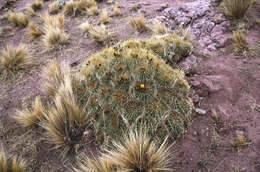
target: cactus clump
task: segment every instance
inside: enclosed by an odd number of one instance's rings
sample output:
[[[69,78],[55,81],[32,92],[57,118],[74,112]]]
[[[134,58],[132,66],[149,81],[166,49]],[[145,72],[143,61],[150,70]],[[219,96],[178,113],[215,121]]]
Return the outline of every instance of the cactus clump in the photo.
[[[189,86],[184,77],[184,73],[180,69],[175,69],[168,65],[164,60],[160,58],[162,51],[167,52],[174,35],[170,35],[159,38],[154,38],[147,40],[130,40],[119,44],[113,47],[107,48],[100,52],[91,56],[85,63],[80,71],[81,79],[80,84],[85,87],[77,91],[76,95],[79,102],[87,107],[90,122],[96,133],[97,140],[102,144],[110,142],[111,138],[116,139],[120,136],[122,131],[129,128],[141,128],[144,124],[149,130],[149,134],[161,140],[168,135],[174,138],[181,136],[185,131],[186,126],[191,117],[192,103],[189,97]],[[159,41],[158,45],[163,45],[156,48],[151,44],[155,41]]]

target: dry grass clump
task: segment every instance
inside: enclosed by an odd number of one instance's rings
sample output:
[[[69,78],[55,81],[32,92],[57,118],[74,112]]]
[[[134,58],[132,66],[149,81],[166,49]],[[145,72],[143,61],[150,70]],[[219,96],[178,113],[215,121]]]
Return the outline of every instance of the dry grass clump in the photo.
[[[108,13],[106,9],[103,9],[101,13],[100,20],[99,18],[99,23],[100,23],[104,24],[109,23],[110,19],[108,15]]]
[[[81,30],[82,29],[84,32],[88,32],[91,26],[90,25],[88,21],[87,21],[83,23],[79,26]]]
[[[30,55],[28,48],[23,45],[20,45],[16,48],[10,45],[6,45],[8,46],[3,50],[1,51],[0,60],[0,75],[3,80],[13,77],[20,72],[28,70],[33,65],[34,61],[32,57]]]
[[[0,153],[0,171],[3,172],[25,172],[25,161],[21,159],[19,159],[15,156],[8,159],[5,153],[1,152]]]
[[[16,25],[16,26],[20,26],[23,27],[27,26],[28,22],[28,18],[24,13],[20,12],[19,13],[9,12],[7,16],[8,21],[9,21]]]
[[[31,39],[34,39],[38,37],[42,34],[41,30],[36,26],[37,25],[32,22],[31,21],[28,25],[28,29],[29,37],[30,35]]]
[[[64,15],[60,14],[59,15],[51,16],[49,14],[45,13],[42,17],[44,21],[44,31],[43,42],[45,46],[49,49],[57,48],[60,45],[64,45],[68,43],[68,36],[64,31],[63,29],[64,25]]]
[[[103,44],[107,44],[111,41],[112,41],[114,37],[114,33],[113,32],[109,32],[104,25],[100,25],[102,26],[91,27],[89,31],[90,35],[90,37],[98,43]]]
[[[245,37],[243,33],[239,31],[235,31],[233,34],[232,40],[233,38],[233,44],[235,52],[242,53],[248,50],[248,44]]]
[[[88,15],[93,16],[94,15],[98,15],[99,13],[98,7],[97,6],[94,6],[90,7],[87,11]]]
[[[131,17],[130,20],[130,24],[133,29],[139,32],[144,32],[148,30],[147,24],[145,18],[142,16],[138,16],[140,17]]]
[[[159,21],[157,20],[155,20],[153,24],[153,32],[157,34],[165,34],[167,31],[167,29],[165,25]]]
[[[43,2],[39,0],[35,0],[30,6],[34,11],[40,10],[43,6]]]
[[[73,92],[72,86],[72,82],[70,76],[66,75],[64,79],[64,83],[61,84],[56,95],[54,99],[54,106],[48,110],[46,117],[46,122],[41,126],[48,131],[48,140],[52,143],[56,145],[55,148],[62,148],[65,154],[71,151],[76,151],[77,145],[83,142],[87,121],[88,116],[85,113],[84,108],[80,107],[77,102]]]
[[[67,67],[61,68],[60,64],[58,62],[56,58],[55,60],[53,60],[49,66],[43,70],[43,76],[42,76],[44,81],[43,84],[43,91],[47,93],[48,95],[55,96],[57,93],[62,83],[63,85],[64,83],[64,81],[65,75],[69,75],[69,73]]]
[[[81,0],[77,1],[70,1],[65,4],[64,9],[64,13],[65,15],[69,15],[76,16],[78,14],[82,14],[86,13],[87,9],[89,6],[88,0]]]
[[[36,14],[36,12],[34,11],[35,10],[30,7],[27,7],[26,10],[27,14],[31,16],[35,16]]]
[[[59,12],[60,8],[60,6],[58,2],[56,1],[54,2],[52,2],[49,6],[49,13],[52,14],[57,14]]]
[[[224,0],[223,3],[223,5],[226,15],[230,16],[235,19],[239,19],[244,17],[246,13],[251,6],[254,0]]]
[[[87,6],[88,8],[93,6],[97,6],[97,4],[95,0],[87,0]]]
[[[168,146],[167,148],[165,140],[159,147],[157,143],[151,140],[146,132],[136,132],[130,131],[130,133],[124,136],[124,139],[120,143],[116,142],[113,143],[114,147],[112,150],[105,150],[103,154],[99,158],[94,160],[87,158],[83,159],[80,165],[78,172],[84,172],[88,171],[99,172],[109,172],[113,171],[116,172],[123,171],[127,171],[140,172],[138,171],[147,172],[153,172],[170,171],[173,169],[169,168],[170,162],[170,151]]]
[[[121,15],[120,9],[116,6],[113,8],[113,14],[114,16],[118,16]]]
[[[21,111],[17,111],[15,116],[14,117],[14,118],[18,123],[24,127],[31,127],[36,125],[43,120],[44,120],[44,117],[45,109],[40,98],[41,97],[36,97],[34,103],[33,103],[31,108],[27,108],[27,109]]]

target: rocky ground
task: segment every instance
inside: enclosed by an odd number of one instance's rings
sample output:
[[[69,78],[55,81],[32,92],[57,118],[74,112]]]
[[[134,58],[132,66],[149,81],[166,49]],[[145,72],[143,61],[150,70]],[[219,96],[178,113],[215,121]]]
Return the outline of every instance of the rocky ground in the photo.
[[[219,6],[220,0],[151,0],[147,1],[129,0],[117,0],[118,3],[124,6],[121,16],[113,18],[108,27],[118,33],[116,41],[124,40],[133,37],[150,37],[152,32],[138,34],[132,31],[128,23],[128,16],[143,14],[150,24],[155,17],[161,20],[172,30],[183,27],[189,32],[194,44],[193,54],[180,64],[185,72],[192,89],[192,94],[195,106],[194,118],[184,137],[174,142],[173,149],[173,165],[175,170],[180,172],[197,171],[228,171],[260,172],[260,57],[259,50],[253,53],[247,53],[243,55],[238,55],[233,52],[232,41],[232,31],[237,27],[241,27],[247,31],[246,37],[250,47],[259,47],[260,37],[259,25],[255,24],[253,19],[260,17],[260,2],[253,6],[243,23],[237,26],[223,15]],[[29,73],[22,75],[14,80],[5,82],[1,81],[0,88],[0,145],[11,154],[20,154],[32,164],[29,171],[65,171],[70,163],[59,158],[58,153],[50,149],[50,145],[43,140],[38,141],[42,134],[40,130],[30,130],[19,127],[11,118],[15,110],[27,106],[37,95],[42,94],[40,90],[41,82],[40,71],[48,64],[50,59],[56,58],[61,62],[69,63],[73,68],[77,68],[89,55],[103,48],[91,40],[87,35],[83,35],[77,26],[87,19],[83,15],[75,18],[67,17],[65,23],[66,30],[70,35],[70,44],[61,50],[53,51],[46,51],[39,40],[30,41],[26,34],[27,30],[15,28],[6,21],[0,21],[0,26],[8,31],[0,33],[0,50],[8,44],[23,43],[30,47],[35,58],[39,60],[39,64]],[[31,0],[16,0],[13,5],[15,11],[22,11]],[[247,144],[243,146],[233,146],[239,135],[244,135]],[[131,12],[131,6],[139,2],[141,8],[136,12]],[[104,2],[99,4],[99,8],[106,8],[111,10],[111,5]],[[88,19],[94,25],[97,18],[93,17]],[[0,15],[7,13],[2,7]],[[32,20],[37,22],[39,17],[35,16]],[[90,142],[86,150],[92,150]],[[0,7],[5,4],[1,0]],[[41,11],[46,10],[47,6]]]

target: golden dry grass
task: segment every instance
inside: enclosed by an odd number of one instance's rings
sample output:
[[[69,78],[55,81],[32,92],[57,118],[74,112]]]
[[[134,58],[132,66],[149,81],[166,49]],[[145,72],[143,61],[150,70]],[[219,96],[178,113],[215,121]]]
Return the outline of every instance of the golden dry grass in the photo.
[[[251,6],[254,0],[224,0],[223,2],[223,6],[225,10],[226,15],[230,16],[235,19],[243,18],[248,10]]]
[[[56,27],[57,28],[49,27],[45,27],[44,30],[43,40],[44,46],[48,48],[49,49],[53,49],[57,48],[61,45],[64,45],[68,43],[68,39],[69,39],[68,35],[61,29]]]
[[[43,13],[45,14],[41,15],[42,20],[43,18],[44,23],[44,27],[48,27],[47,28],[49,27],[63,29],[64,27],[64,15],[62,14],[54,15],[54,16],[47,14],[49,13]]]
[[[167,31],[167,29],[165,25],[159,21],[157,20],[155,20],[153,24],[153,32],[157,34],[165,34]]]
[[[89,6],[88,0],[81,0],[77,1],[70,1],[65,4],[64,9],[64,13],[65,15],[69,15],[76,16],[78,14],[85,14],[87,10],[87,9]]]
[[[133,29],[139,32],[144,32],[148,30],[147,24],[145,18],[142,16],[138,16],[140,17],[131,17],[130,20],[130,24]]]
[[[9,21],[17,26],[19,26],[23,27],[27,26],[28,22],[28,18],[24,13],[20,12],[19,13],[9,12],[7,16],[8,21]]]
[[[110,19],[108,15],[108,13],[106,9],[103,9],[101,13],[100,20],[99,18],[99,23],[105,24],[109,23]]]
[[[19,159],[15,156],[8,159],[5,153],[1,152],[0,153],[0,171],[3,172],[25,172],[25,161],[21,159]]]
[[[34,11],[40,10],[43,6],[43,2],[39,0],[36,0],[33,2],[32,3],[30,6]]]
[[[72,88],[72,82],[70,76],[66,75],[64,79],[64,83],[61,84],[56,95],[54,99],[54,106],[48,110],[46,117],[46,122],[41,126],[47,130],[47,133],[49,142],[54,144],[56,149],[62,148],[65,154],[70,151],[75,151],[77,145],[81,143],[84,135],[85,129],[87,122],[87,116],[85,113],[84,108],[81,108],[76,101]]]
[[[97,6],[93,6],[91,7],[87,10],[87,14],[91,16],[96,15],[100,14],[99,13],[98,7]]]
[[[28,33],[31,39],[34,39],[38,37],[42,34],[41,30],[37,27],[35,23],[31,22],[28,24]]]
[[[35,16],[36,14],[36,12],[34,11],[35,10],[30,7],[27,7],[26,10],[27,14],[31,16]]]
[[[65,75],[69,75],[69,72],[67,68],[66,67],[62,68],[61,67],[57,60],[56,59],[52,61],[50,65],[43,70],[43,74],[42,75],[44,81],[43,84],[43,91],[49,95],[54,96],[57,94],[59,87],[60,89],[61,84],[64,84],[64,81]]]
[[[60,6],[57,1],[53,2],[49,5],[49,13],[52,14],[57,14],[59,12],[60,8]]]
[[[113,40],[114,34],[114,33],[108,31],[104,25],[100,25],[102,26],[91,27],[90,31],[89,29],[90,37],[98,43],[103,44],[107,44],[111,41]]]
[[[170,167],[170,147],[166,147],[166,140],[159,146],[153,141],[149,137],[146,131],[131,131],[125,135],[123,140],[120,142],[113,142],[114,147],[110,150],[104,150],[100,157],[96,159],[91,159],[87,157],[81,157],[78,170],[75,171],[80,172],[84,172],[88,171],[97,172],[112,172],[130,171],[137,172],[135,171],[141,172],[139,171],[148,172],[152,172],[173,171]]]
[[[248,44],[245,37],[243,33],[239,31],[235,31],[233,34],[232,40],[233,38],[233,44],[235,52],[242,53],[248,49]]]
[[[33,59],[30,55],[29,51],[27,47],[23,45],[20,45],[16,48],[10,45],[7,45],[7,47],[1,51],[0,60],[0,75],[1,79],[5,80],[10,78],[13,77],[20,72],[26,71],[34,64],[34,60]]]
[[[118,16],[121,15],[120,9],[116,6],[113,8],[113,14],[114,16]]]
[[[33,103],[31,108],[27,108],[27,109],[21,111],[17,111],[14,117],[14,118],[21,126],[26,127],[31,127],[36,125],[43,120],[44,120],[44,117],[45,109],[40,98],[40,97],[37,96],[35,99],[34,103]]]
[[[88,32],[91,26],[90,25],[88,21],[87,21],[83,23],[79,26],[81,30],[82,29],[84,32]]]

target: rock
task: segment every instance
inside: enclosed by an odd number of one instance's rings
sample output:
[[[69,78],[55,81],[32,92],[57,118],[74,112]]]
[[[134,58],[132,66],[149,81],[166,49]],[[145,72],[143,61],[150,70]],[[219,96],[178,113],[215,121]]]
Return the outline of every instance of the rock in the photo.
[[[205,115],[206,114],[206,110],[198,108],[195,108],[195,112],[201,115]]]
[[[186,59],[185,57],[185,60],[180,63],[179,66],[183,69],[185,73],[190,73],[190,71],[191,71],[193,67],[197,65],[197,57],[193,55],[190,56],[189,55]]]

